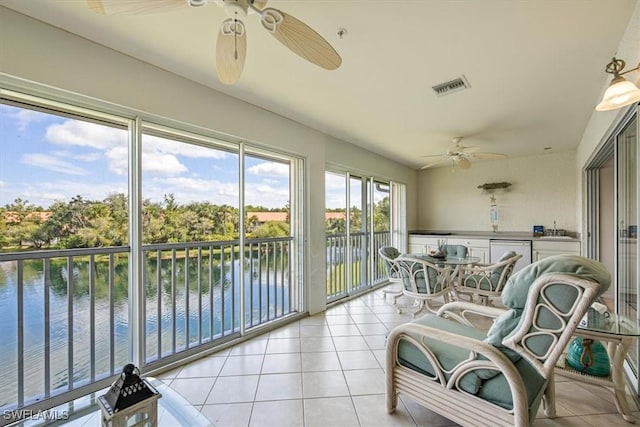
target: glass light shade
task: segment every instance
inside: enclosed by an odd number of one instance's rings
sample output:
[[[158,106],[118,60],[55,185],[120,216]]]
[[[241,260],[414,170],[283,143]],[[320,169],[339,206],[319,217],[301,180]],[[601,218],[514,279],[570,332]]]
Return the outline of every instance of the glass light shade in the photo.
[[[640,91],[635,84],[621,77],[616,77],[611,83],[605,92],[602,102],[596,106],[596,111],[606,111],[616,109],[640,101]]]
[[[457,165],[462,169],[468,169],[471,167],[471,163],[468,159],[463,157],[458,160]]]

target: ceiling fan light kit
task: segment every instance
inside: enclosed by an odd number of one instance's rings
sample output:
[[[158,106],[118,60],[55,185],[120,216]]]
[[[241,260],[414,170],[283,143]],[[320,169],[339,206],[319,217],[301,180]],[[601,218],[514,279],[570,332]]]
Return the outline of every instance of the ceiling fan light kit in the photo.
[[[280,10],[273,8],[265,8],[268,0],[215,0],[215,4],[224,8],[230,19],[223,21],[219,32],[216,47],[216,67],[220,81],[225,84],[236,84],[242,73],[246,56],[246,29],[241,19],[252,13],[259,14],[261,25],[281,43],[291,51],[306,60],[327,70],[334,70],[340,67],[342,59],[332,46],[317,32],[303,22]],[[183,7],[200,8],[209,5],[209,0],[86,0],[89,8],[97,13],[106,15],[123,14],[142,14],[158,12]]]
[[[608,111],[623,107],[634,103],[640,101],[640,89],[632,82],[625,79],[622,75],[635,71],[640,70],[640,64],[635,68],[624,71],[625,61],[614,57],[606,66],[605,71],[610,74],[613,74],[613,78],[609,86],[604,93],[602,101],[596,107],[596,111]]]
[[[429,163],[421,167],[421,171],[444,162],[451,162],[454,171],[456,166],[464,170],[471,168],[471,159],[498,159],[507,158],[508,156],[504,154],[498,153],[482,152],[478,151],[481,147],[473,146],[462,146],[461,143],[463,137],[456,137],[452,138],[453,145],[443,154],[421,156],[424,157],[432,157],[437,158],[435,162]]]

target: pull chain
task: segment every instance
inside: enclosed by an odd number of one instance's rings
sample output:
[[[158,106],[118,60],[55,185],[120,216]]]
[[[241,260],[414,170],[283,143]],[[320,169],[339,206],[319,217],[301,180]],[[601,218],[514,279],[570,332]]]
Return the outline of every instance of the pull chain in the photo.
[[[238,32],[237,27],[237,20],[234,19],[234,59],[237,60],[238,60],[237,41]]]

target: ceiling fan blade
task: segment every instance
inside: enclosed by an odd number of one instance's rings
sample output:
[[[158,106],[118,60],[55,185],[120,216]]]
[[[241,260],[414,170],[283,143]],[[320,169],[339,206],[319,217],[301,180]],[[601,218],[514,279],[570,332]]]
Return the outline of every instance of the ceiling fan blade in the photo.
[[[240,20],[228,19],[222,23],[220,31],[218,35],[216,51],[216,66],[220,81],[225,84],[235,84],[239,79],[242,73],[246,56],[246,34],[244,25]]]
[[[444,159],[431,163],[425,165],[420,168],[422,170],[438,165],[442,163],[449,162],[452,160],[450,159]]]
[[[434,157],[439,157],[444,158],[449,157],[445,154],[436,154],[432,155],[427,155],[419,156],[423,158]]]
[[[480,152],[476,152],[471,154],[472,157],[479,159],[501,159],[509,157],[506,154],[496,153]]]
[[[323,37],[310,27],[294,17],[276,9],[270,8],[262,10],[261,22],[264,28],[271,32],[275,38],[292,51],[301,57],[323,68],[330,70],[335,70],[341,65],[342,61],[341,57],[335,50]]]
[[[477,146],[460,146],[459,148],[458,146],[458,151],[464,153],[468,154],[476,152],[481,148]]]
[[[99,14],[106,15],[126,15],[145,14],[169,11],[189,6],[185,0],[85,0],[89,9]]]

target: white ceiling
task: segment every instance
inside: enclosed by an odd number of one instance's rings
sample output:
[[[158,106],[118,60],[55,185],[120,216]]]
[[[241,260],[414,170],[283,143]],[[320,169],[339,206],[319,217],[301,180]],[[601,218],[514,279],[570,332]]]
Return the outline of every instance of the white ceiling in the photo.
[[[291,53],[260,26],[256,15],[247,16],[247,58],[242,77],[234,87],[218,83],[215,67],[216,34],[226,15],[212,0],[207,8],[185,8],[170,12],[127,16],[101,16],[89,10],[84,0],[0,0],[0,4],[276,113],[418,169],[425,162],[420,156],[445,152],[453,136],[465,136],[464,144],[480,146],[482,151],[507,153],[510,157],[541,154],[546,146],[556,152],[575,149],[608,78],[603,68],[613,56],[630,19],[636,0],[387,0],[308,0],[270,1],[268,6],[279,8],[301,20],[323,35],[341,55],[344,63],[337,71],[326,71]],[[431,86],[465,75],[472,88],[437,98]],[[341,40],[337,34],[339,27],[348,31]]]

